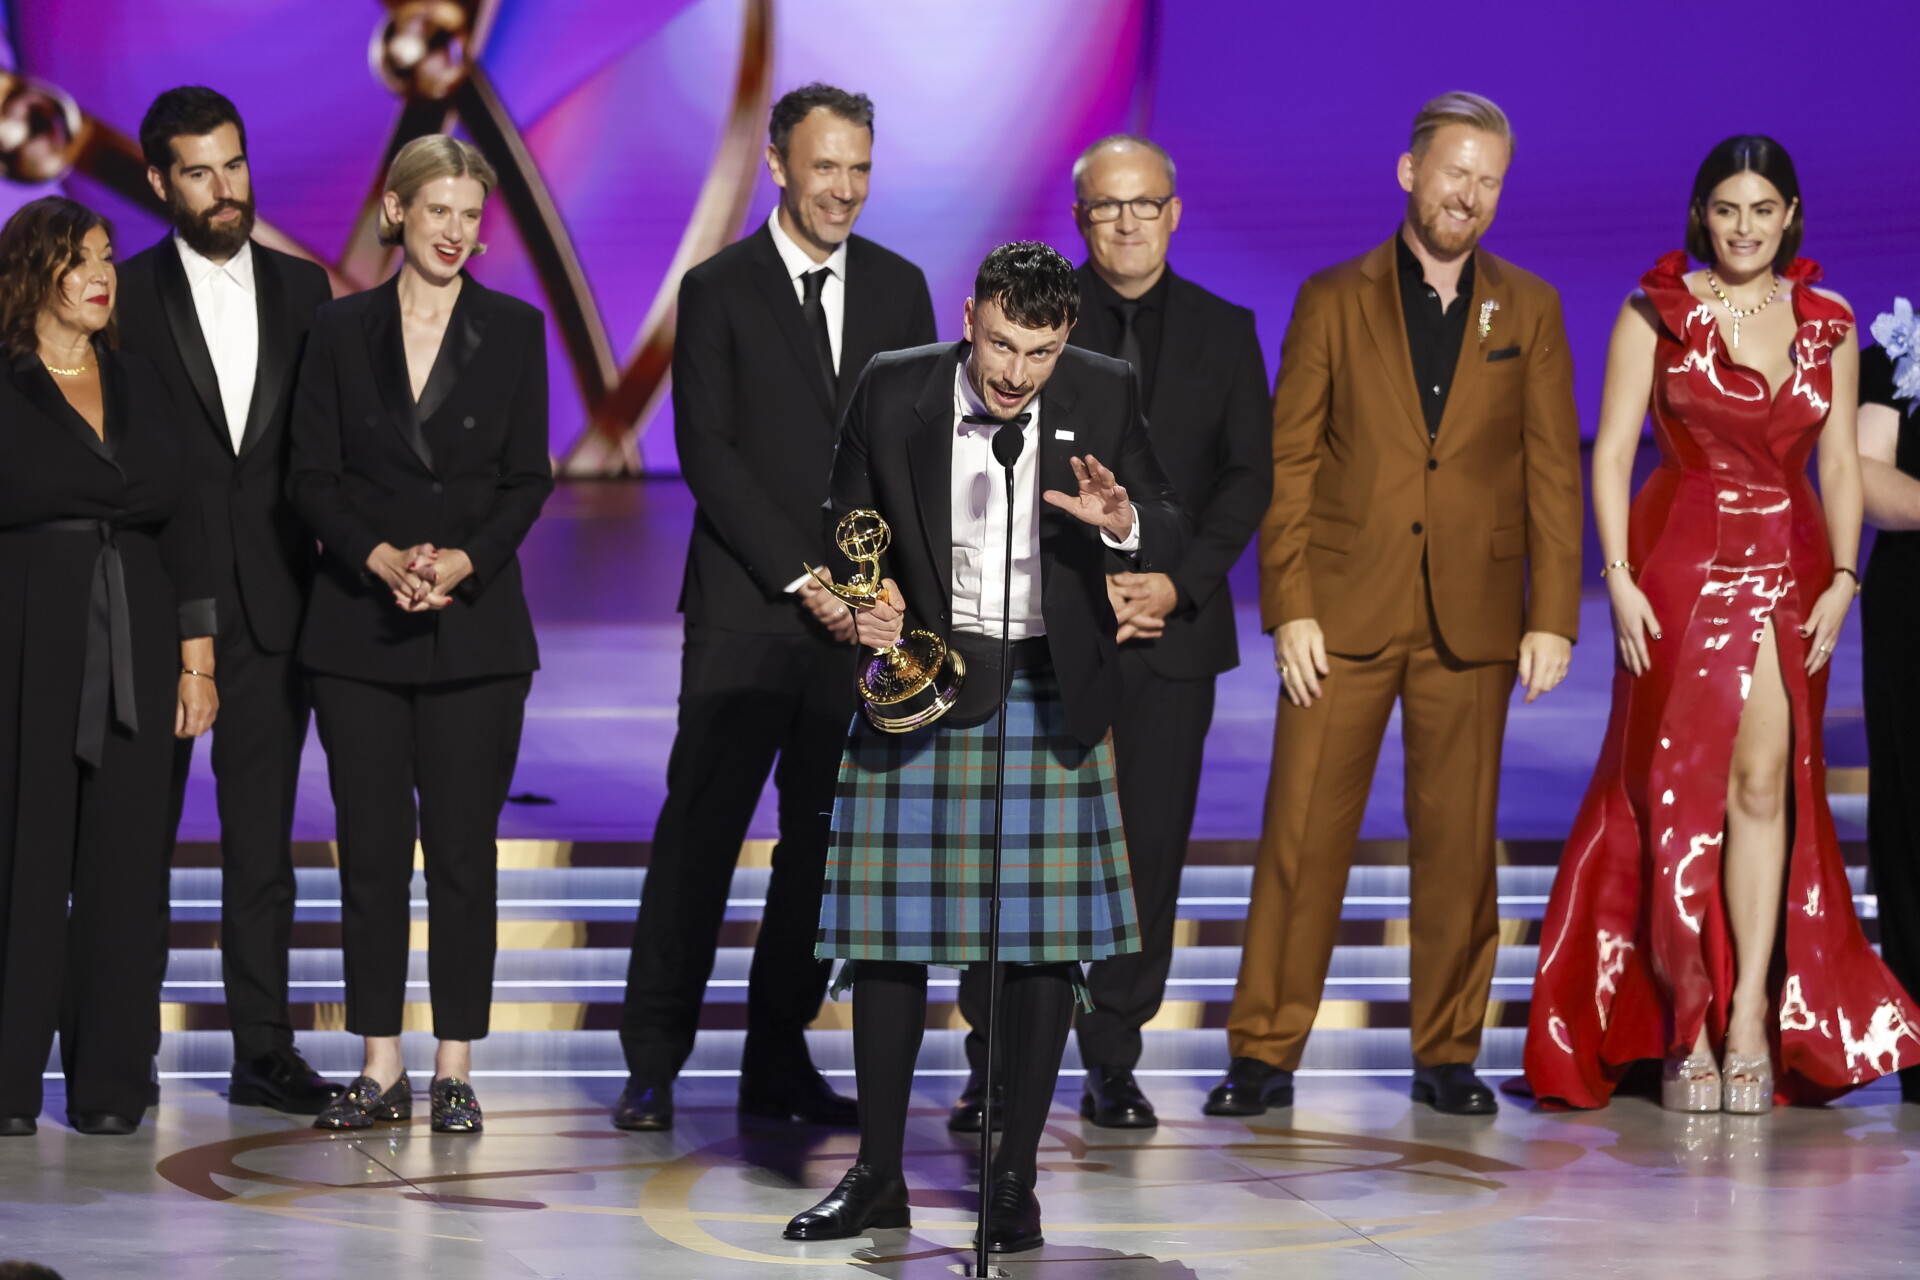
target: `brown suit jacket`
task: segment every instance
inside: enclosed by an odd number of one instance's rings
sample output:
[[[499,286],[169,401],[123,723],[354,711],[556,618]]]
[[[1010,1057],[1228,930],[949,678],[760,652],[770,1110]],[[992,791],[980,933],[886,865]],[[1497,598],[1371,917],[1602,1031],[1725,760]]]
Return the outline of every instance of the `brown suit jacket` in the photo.
[[[1439,638],[1451,655],[1469,662],[1515,661],[1522,632],[1536,630],[1577,637],[1582,518],[1579,433],[1560,300],[1551,285],[1482,249],[1476,250],[1472,310],[1441,426],[1431,443],[1415,387],[1391,240],[1364,255],[1317,273],[1302,284],[1284,341],[1273,406],[1274,494],[1259,535],[1263,627],[1309,618],[1320,622],[1329,651],[1354,657],[1376,652],[1393,639],[1425,556]],[[1497,304],[1481,337],[1482,306]]]

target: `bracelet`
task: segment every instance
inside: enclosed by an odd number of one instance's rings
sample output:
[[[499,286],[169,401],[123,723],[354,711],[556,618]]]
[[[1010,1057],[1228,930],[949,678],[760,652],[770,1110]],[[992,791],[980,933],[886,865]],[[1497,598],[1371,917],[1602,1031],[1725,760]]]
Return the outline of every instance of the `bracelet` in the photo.
[[[183,666],[180,670],[180,674],[186,676],[193,676],[207,679],[211,681],[215,679],[214,674],[191,669]]]
[[[1631,572],[1632,566],[1626,560],[1615,560],[1607,564],[1600,572],[1600,577],[1604,580],[1609,573],[1617,569]]]
[[[1836,580],[1839,575],[1844,574],[1854,581],[1854,593],[1857,597],[1863,589],[1860,577],[1853,568],[1844,566],[1836,566],[1834,573]]]

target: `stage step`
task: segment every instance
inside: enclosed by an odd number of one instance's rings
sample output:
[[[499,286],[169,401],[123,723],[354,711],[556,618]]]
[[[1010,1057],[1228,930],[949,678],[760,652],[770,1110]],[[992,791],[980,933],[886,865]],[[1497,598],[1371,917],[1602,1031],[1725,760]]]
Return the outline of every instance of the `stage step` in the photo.
[[[616,1033],[609,1031],[498,1032],[475,1045],[475,1077],[585,1076],[618,1079],[626,1075]],[[1302,1065],[1305,1074],[1392,1075],[1410,1070],[1410,1038],[1405,1029],[1359,1028],[1315,1031],[1308,1043]],[[1228,1062],[1224,1030],[1163,1030],[1147,1035],[1140,1071],[1144,1075],[1212,1076],[1221,1073]],[[223,1080],[231,1068],[232,1038],[220,1031],[171,1032],[165,1037],[159,1063],[163,1080]],[[301,1032],[298,1043],[304,1056],[322,1073],[343,1078],[354,1076],[362,1062],[360,1039],[342,1031]],[[695,1077],[736,1077],[744,1032],[702,1031],[683,1075]],[[916,1071],[922,1075],[964,1076],[966,1069],[962,1031],[927,1031]],[[1519,1068],[1524,1032],[1521,1028],[1488,1028],[1484,1035],[1480,1067],[1491,1073],[1512,1073]],[[827,1074],[845,1079],[852,1076],[852,1040],[849,1031],[808,1032],[812,1058]],[[402,1046],[411,1072],[430,1073],[435,1042],[426,1033],[406,1033]],[[1076,1046],[1070,1038],[1062,1068],[1063,1074],[1083,1070]]]
[[[645,867],[556,867],[533,869],[503,869],[499,873],[499,913],[502,921],[633,922],[646,872]],[[1189,865],[1182,874],[1177,916],[1193,920],[1240,920],[1247,914],[1252,875],[1250,866]],[[1357,865],[1351,868],[1341,917],[1348,920],[1397,919],[1407,916],[1410,871],[1405,865]],[[1556,869],[1551,866],[1503,866],[1498,869],[1499,914],[1503,920],[1538,920],[1544,913]],[[220,870],[216,867],[175,867],[171,873],[172,919],[177,922],[215,922],[220,914]],[[296,921],[333,923],[339,919],[340,895],[338,871],[330,867],[297,867]],[[728,920],[757,920],[764,906],[769,869],[743,866],[733,873],[726,914]],[[1857,908],[1864,919],[1874,917],[1874,899],[1865,892],[1865,867],[1849,867],[1848,872]],[[411,888],[412,919],[423,922],[428,916],[424,873],[416,871]]]
[[[623,1000],[629,953],[625,949],[585,947],[499,951],[492,999],[497,1003],[558,1002],[617,1004]],[[1409,950],[1406,946],[1336,946],[1323,998],[1377,1003],[1408,1000]],[[1240,948],[1228,946],[1188,946],[1175,950],[1166,1000],[1222,1005],[1231,1000],[1240,960]],[[162,1001],[217,1006],[224,1002],[220,954],[204,947],[172,950]],[[293,1004],[337,1003],[344,999],[343,966],[339,950],[299,948],[290,953],[291,991]],[[752,951],[745,947],[720,948],[706,997],[710,1004],[744,1004]],[[1499,948],[1493,998],[1512,1001],[1529,999],[1537,951],[1532,945]],[[935,1004],[955,1000],[959,971],[936,966],[930,974],[930,997]],[[409,953],[409,999],[427,999],[427,955],[417,950]]]

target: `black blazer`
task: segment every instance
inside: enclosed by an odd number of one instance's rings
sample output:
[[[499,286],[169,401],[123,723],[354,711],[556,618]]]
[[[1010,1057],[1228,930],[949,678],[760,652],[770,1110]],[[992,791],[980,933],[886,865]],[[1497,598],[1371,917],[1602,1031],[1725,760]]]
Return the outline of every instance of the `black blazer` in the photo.
[[[772,634],[803,634],[809,619],[784,592],[818,543],[818,524],[840,418],[860,370],[876,352],[931,343],[937,337],[925,275],[911,262],[856,235],[849,240],[838,403],[830,402],[797,296],[766,225],[688,271],[680,286],[672,378],[675,439],[683,475],[697,502],[680,603],[689,620],[734,630]]]
[[[1127,642],[1157,674],[1173,679],[1209,678],[1239,663],[1233,606],[1227,575],[1260,524],[1272,496],[1271,390],[1252,312],[1223,300],[1169,270],[1155,385],[1147,414],[1153,449],[1194,522],[1193,540],[1184,559],[1169,571],[1180,599],[1159,639]],[[1069,342],[1106,355],[1118,354],[1120,324],[1105,308],[1087,306],[1093,268],[1081,266],[1083,309]]]
[[[378,287],[331,302],[319,311],[301,372],[292,426],[291,497],[322,545],[322,561],[298,648],[300,661],[314,671],[368,680],[416,684],[531,672],[539,663],[516,552],[554,486],[548,452],[548,392],[544,317],[539,309],[466,278],[419,404],[411,396],[402,336],[396,277]],[[394,605],[389,589],[365,568],[368,555],[382,541],[403,549],[422,542],[466,551],[475,569],[443,611],[409,614]]]
[[[150,360],[170,393],[202,511],[221,616],[243,618],[260,650],[279,653],[293,649],[309,592],[314,560],[313,540],[284,496],[294,381],[315,311],[331,297],[328,276],[317,264],[255,244],[252,248],[259,324],[259,346],[255,386],[240,449],[235,453],[211,359],[172,235],[120,264],[117,309],[119,347]]]
[[[944,637],[950,628],[952,555],[951,489],[955,368],[969,350],[964,341],[880,354],[864,370],[849,406],[832,470],[824,542],[839,518],[852,509],[876,509],[891,525],[893,538],[880,570],[898,584],[907,604],[909,629],[924,628]],[[1136,377],[1126,363],[1068,346],[1040,396],[1039,487],[1072,493],[1078,488],[1068,458],[1091,453],[1113,470],[1139,512],[1140,546],[1135,562],[1142,571],[1167,571],[1186,556],[1191,524],[1155,455],[1140,408]],[[1103,739],[1118,708],[1121,691],[1115,639],[1117,625],[1104,582],[1109,552],[1099,530],[1048,504],[1039,504],[1042,616],[1070,730],[1086,745]],[[854,569],[836,550],[823,551],[839,577]]]

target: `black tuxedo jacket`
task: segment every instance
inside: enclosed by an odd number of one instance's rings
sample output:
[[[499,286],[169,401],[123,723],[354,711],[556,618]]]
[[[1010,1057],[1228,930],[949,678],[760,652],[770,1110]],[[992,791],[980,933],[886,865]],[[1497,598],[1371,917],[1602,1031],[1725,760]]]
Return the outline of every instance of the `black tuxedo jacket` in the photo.
[[[1155,385],[1146,413],[1154,451],[1194,523],[1193,539],[1184,559],[1168,571],[1180,598],[1159,639],[1128,641],[1156,673],[1175,680],[1210,677],[1238,665],[1234,609],[1227,576],[1263,519],[1272,494],[1271,390],[1252,312],[1223,300],[1169,270]],[[1069,342],[1110,356],[1117,354],[1121,333],[1117,319],[1104,308],[1087,306],[1093,269],[1081,266],[1083,307]]]
[[[833,466],[823,539],[830,545],[833,525],[851,509],[876,509],[892,526],[891,546],[880,568],[899,585],[908,609],[908,627],[948,636],[951,616],[952,532],[951,495],[955,369],[969,349],[964,342],[880,354],[866,366],[848,408]],[[1139,511],[1140,543],[1135,562],[1142,571],[1167,571],[1184,561],[1190,536],[1189,520],[1154,453],[1140,408],[1136,377],[1126,363],[1068,346],[1040,395],[1039,488],[1076,492],[1070,456],[1092,454],[1112,469]],[[1098,529],[1036,498],[1040,527],[1042,616],[1070,730],[1089,745],[1105,736],[1120,703],[1120,679],[1115,641],[1117,625],[1105,585],[1109,553]],[[854,569],[836,549],[824,553],[842,579]]]
[[[421,399],[413,401],[403,345],[396,279],[330,303],[317,316],[300,377],[292,427],[291,499],[322,543],[323,553],[297,655],[314,671],[374,681],[416,684],[531,672],[539,663],[516,552],[553,487],[548,448],[548,392],[544,317],[539,309],[466,278]],[[423,542],[468,553],[475,570],[444,610],[408,614],[394,605],[390,590],[365,568],[368,555],[382,541],[404,549]]]
[[[242,616],[258,649],[279,654],[293,649],[308,596],[314,561],[313,541],[285,496],[289,431],[295,378],[315,312],[332,297],[327,274],[317,264],[255,244],[252,248],[259,330],[256,380],[239,451],[235,452],[214,369],[172,234],[118,266],[118,345],[151,361],[170,393],[200,503],[221,616]]]
[[[848,241],[838,403],[830,402],[799,301],[768,228],[764,225],[687,272],[680,287],[672,379],[675,436],[680,465],[697,504],[679,607],[690,620],[739,631],[798,636],[807,629],[807,618],[785,591],[818,546],[819,522],[840,417],[861,369],[876,352],[931,343],[936,335],[930,295],[920,268],[858,235]]]

